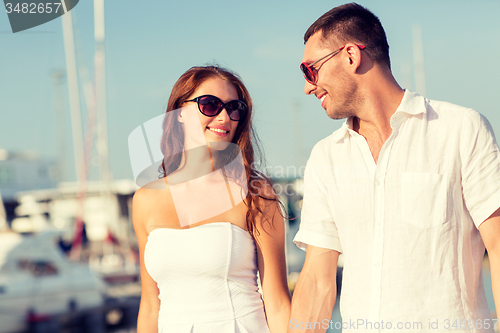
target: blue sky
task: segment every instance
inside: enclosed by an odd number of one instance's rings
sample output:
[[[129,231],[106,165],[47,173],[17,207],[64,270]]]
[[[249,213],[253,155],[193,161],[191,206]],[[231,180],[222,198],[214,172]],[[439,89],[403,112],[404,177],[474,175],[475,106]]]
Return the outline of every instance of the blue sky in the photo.
[[[145,3],[129,1],[105,1],[107,101],[110,165],[114,179],[132,178],[127,145],[127,137],[134,128],[163,112],[171,89],[178,77],[191,66],[215,62],[236,71],[242,78],[254,100],[255,126],[263,144],[268,162],[275,169],[304,165],[314,144],[341,126],[342,121],[329,120],[317,99],[303,94],[303,79],[299,69],[303,51],[303,33],[324,12],[343,3],[335,1],[289,1],[285,2],[257,1],[151,1]],[[500,0],[358,1],[379,16],[388,36],[393,73],[403,87],[415,90],[413,75],[403,75],[402,67],[413,67],[412,26],[419,23],[422,29],[427,98],[447,101],[476,109],[488,118],[498,136],[500,132],[500,105],[495,102],[500,86],[500,19]],[[0,148],[15,151],[32,150],[46,157],[57,158],[57,140],[51,72],[56,69],[66,69],[61,19],[12,35],[6,12],[2,12],[0,19]],[[81,45],[80,59],[90,70],[94,51],[93,30],[93,1],[83,0],[72,10],[75,26]],[[66,162],[69,168],[66,180],[75,179],[69,107],[65,83]],[[86,120],[86,111],[82,93],[82,118]],[[93,167],[93,178],[97,169]]]

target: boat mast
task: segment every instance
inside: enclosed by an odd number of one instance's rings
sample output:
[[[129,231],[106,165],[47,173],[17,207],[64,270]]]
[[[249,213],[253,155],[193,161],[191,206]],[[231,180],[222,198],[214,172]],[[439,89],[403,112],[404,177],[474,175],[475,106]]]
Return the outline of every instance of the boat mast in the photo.
[[[80,175],[82,165],[83,149],[83,140],[81,118],[80,102],[75,51],[74,34],[73,30],[72,13],[69,11],[62,15],[62,22],[66,62],[66,70],[68,83],[69,97],[71,116],[73,140],[73,145],[75,165],[76,178],[77,180]]]
[[[97,118],[97,149],[99,161],[99,166],[101,185],[101,195],[108,208],[107,213],[107,223],[108,231],[112,230],[119,239],[125,238],[119,233],[122,229],[119,225],[119,219],[114,208],[116,208],[116,203],[114,200],[111,189],[111,175],[109,166],[108,130],[107,121],[106,88],[105,55],[105,25],[104,0],[94,0],[94,27],[95,45],[94,66]],[[106,245],[107,253],[113,251]]]
[[[66,166],[66,146],[65,123],[65,117],[64,106],[63,99],[64,101],[63,83],[65,76],[64,71],[59,69],[52,72],[53,83],[54,93],[53,91],[56,122],[57,143],[58,149],[58,181],[67,181]]]
[[[414,62],[415,80],[416,87],[416,92],[422,96],[426,97],[426,86],[425,82],[424,61],[423,49],[422,34],[422,29],[420,24],[414,24],[412,29],[413,41]]]

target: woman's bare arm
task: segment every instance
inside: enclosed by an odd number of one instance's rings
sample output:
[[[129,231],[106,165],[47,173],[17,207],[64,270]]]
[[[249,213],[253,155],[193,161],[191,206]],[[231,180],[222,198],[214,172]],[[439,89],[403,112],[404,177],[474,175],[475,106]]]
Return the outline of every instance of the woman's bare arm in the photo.
[[[133,198],[132,210],[134,230],[137,236],[140,254],[140,263],[141,281],[142,289],[140,305],[137,324],[137,333],[158,333],[158,314],[160,306],[160,302],[158,297],[159,291],[156,283],[148,273],[144,264],[144,251],[148,235],[146,228],[147,213],[149,210],[150,200],[147,198],[149,190],[140,188],[135,194]]]
[[[273,226],[266,222],[262,223],[262,215],[256,222],[256,229],[260,233],[255,235],[257,247],[258,265],[267,320],[271,333],[282,333],[286,332],[290,315],[290,296],[287,281],[287,275],[285,253],[285,227],[283,218],[277,201],[267,200],[262,199],[262,204],[264,209],[265,217],[272,220]],[[262,190],[263,196],[270,198],[277,197],[271,186],[265,185]]]

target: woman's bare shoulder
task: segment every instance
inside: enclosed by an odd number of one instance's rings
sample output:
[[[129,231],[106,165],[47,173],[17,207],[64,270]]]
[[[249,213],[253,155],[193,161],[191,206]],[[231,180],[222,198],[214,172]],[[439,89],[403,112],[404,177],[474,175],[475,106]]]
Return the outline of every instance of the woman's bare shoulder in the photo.
[[[166,195],[166,192],[168,192],[168,187],[165,178],[161,178],[145,185],[139,188],[135,193],[133,197],[133,203],[141,206],[150,204],[154,204],[154,201],[158,200],[162,196]]]
[[[132,207],[134,218],[138,220],[148,231],[157,227],[170,227],[178,225],[178,219],[172,197],[165,178],[161,178],[142,187],[134,194]]]

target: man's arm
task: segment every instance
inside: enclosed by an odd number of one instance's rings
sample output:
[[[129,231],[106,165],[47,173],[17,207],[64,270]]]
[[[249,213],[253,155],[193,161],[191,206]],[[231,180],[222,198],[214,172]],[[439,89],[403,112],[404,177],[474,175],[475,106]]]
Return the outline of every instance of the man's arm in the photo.
[[[326,331],[322,324],[325,318],[329,324],[331,318],[332,312],[336,299],[336,275],[339,252],[332,250],[308,245],[305,262],[297,282],[292,301],[291,317],[288,329],[288,333],[321,333]],[[318,322],[322,325],[316,325],[316,329],[306,329],[308,321],[314,328],[314,323]]]
[[[478,228],[488,253],[490,265],[492,288],[497,314],[497,318],[500,311],[500,207],[490,217],[480,224]]]

